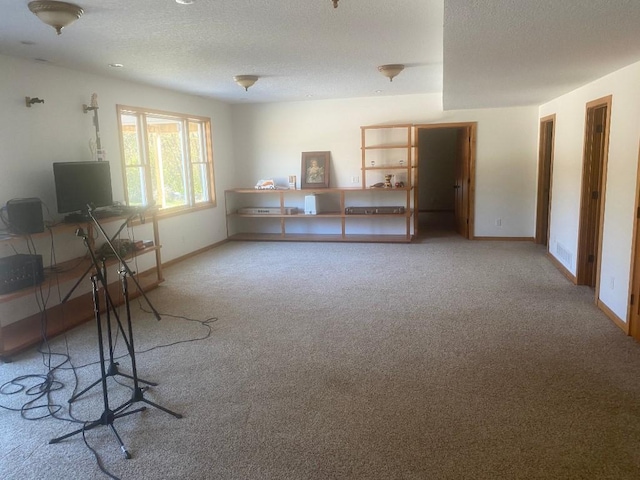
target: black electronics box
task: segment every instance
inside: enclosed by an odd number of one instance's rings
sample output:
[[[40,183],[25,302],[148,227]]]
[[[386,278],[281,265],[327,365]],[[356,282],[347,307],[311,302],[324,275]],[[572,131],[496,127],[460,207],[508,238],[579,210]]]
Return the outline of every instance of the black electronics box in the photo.
[[[377,207],[345,207],[345,214],[350,215],[362,215],[385,214],[405,214],[405,206],[379,206]]]
[[[44,225],[41,200],[37,198],[25,198],[23,199],[13,199],[8,201],[6,205],[10,232],[14,234],[21,235],[44,232]]]
[[[43,260],[41,255],[17,254],[12,256],[0,258],[0,294],[7,294],[25,288],[34,286],[43,282],[44,280]]]

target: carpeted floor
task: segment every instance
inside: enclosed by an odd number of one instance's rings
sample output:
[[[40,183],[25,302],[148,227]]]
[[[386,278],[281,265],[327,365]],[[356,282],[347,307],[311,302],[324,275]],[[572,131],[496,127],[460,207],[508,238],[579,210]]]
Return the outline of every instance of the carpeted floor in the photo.
[[[101,425],[85,433],[87,443],[96,450],[106,470],[123,479],[640,479],[640,346],[622,332],[594,306],[592,289],[572,285],[550,264],[542,248],[527,242],[471,242],[440,232],[410,244],[229,243],[164,270],[167,281],[148,296],[164,318],[159,322],[140,308],[146,305],[135,300],[133,311],[139,376],[160,382],[143,397],[184,415],[180,420],[154,407],[113,421],[133,458],[125,460],[109,427]],[[48,441],[82,426],[49,418],[36,421],[23,420],[18,412],[0,410],[0,479],[105,479],[81,433],[52,446]],[[70,354],[82,389],[98,377],[97,358],[95,325],[91,322],[51,341],[52,351]],[[22,375],[48,373],[40,354],[32,350],[0,366],[1,383]],[[94,421],[103,411],[101,390],[95,387],[73,404],[71,413],[77,418]],[[53,373],[66,387],[51,394],[51,401],[63,406],[56,415],[68,418],[67,400],[74,390],[74,375],[67,364]],[[116,407],[131,397],[130,389],[109,378],[109,406]],[[24,391],[13,395],[0,395],[1,405],[17,407],[28,401]],[[172,318],[167,313],[204,321],[216,317],[207,324]],[[121,358],[121,370],[131,372],[129,358]],[[27,412],[31,418],[46,413],[44,408]],[[41,380],[28,377],[23,383],[31,385]],[[118,355],[125,351],[119,340]]]

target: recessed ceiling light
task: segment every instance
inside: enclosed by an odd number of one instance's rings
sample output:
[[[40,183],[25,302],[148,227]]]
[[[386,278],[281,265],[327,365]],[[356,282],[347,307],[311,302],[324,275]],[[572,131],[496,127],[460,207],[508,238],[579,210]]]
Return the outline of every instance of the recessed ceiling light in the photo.
[[[35,42],[31,41],[21,41],[19,42],[23,45],[35,45]]]
[[[379,94],[383,92],[382,90],[376,90],[375,93]]]
[[[176,3],[184,5],[191,5],[195,3],[195,0],[176,0]]]
[[[122,68],[124,65],[120,63],[111,63],[107,65],[111,66],[109,67],[116,68]]]

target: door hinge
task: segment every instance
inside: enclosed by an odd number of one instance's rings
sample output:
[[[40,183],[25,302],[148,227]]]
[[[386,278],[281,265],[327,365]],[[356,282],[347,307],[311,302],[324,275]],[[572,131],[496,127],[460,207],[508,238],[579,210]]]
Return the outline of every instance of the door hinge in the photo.
[[[639,218],[640,220],[640,207],[638,207],[637,210],[637,218]]]
[[[467,217],[466,222],[467,226],[469,224],[469,220]]]
[[[592,191],[592,199],[598,199],[599,197],[599,192],[597,191]]]
[[[594,255],[592,254],[591,253],[588,257],[588,261],[589,263],[593,263],[595,259]]]
[[[634,305],[634,294],[631,294],[630,297],[630,305]]]

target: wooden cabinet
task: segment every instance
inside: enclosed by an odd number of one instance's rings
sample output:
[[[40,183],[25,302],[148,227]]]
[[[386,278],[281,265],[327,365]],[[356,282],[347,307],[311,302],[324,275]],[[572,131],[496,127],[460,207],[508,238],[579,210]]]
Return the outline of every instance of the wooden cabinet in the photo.
[[[37,344],[43,340],[43,331],[50,338],[94,317],[90,277],[93,270],[90,256],[82,239],[76,235],[77,228],[82,228],[86,232],[92,249],[102,243],[100,234],[91,222],[75,224],[61,224],[51,227],[47,232],[31,235],[28,241],[26,237],[11,237],[0,240],[0,253],[4,256],[26,249],[25,245],[40,245],[37,251],[45,257],[45,280],[40,284],[0,296],[0,358],[5,359],[15,353]],[[125,258],[136,275],[136,280],[145,292],[159,285],[163,281],[157,220],[154,213],[144,224],[140,221],[130,221],[131,231],[135,231],[136,240],[153,240],[153,246],[139,249]],[[118,305],[123,303],[120,286],[120,278],[117,273],[117,258],[106,260],[109,289],[112,298]],[[125,221],[126,217],[110,217],[99,221],[110,235]],[[47,249],[49,245],[57,257],[67,257],[62,261],[56,262],[52,269]],[[132,298],[141,295],[133,281],[129,283],[129,293]],[[61,301],[73,290],[72,294],[66,302]]]

